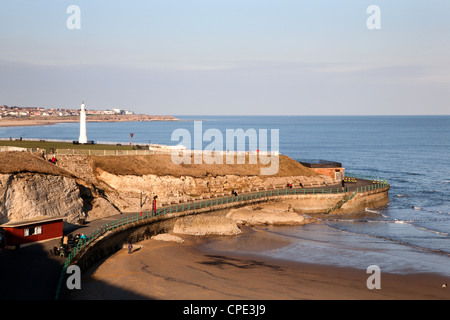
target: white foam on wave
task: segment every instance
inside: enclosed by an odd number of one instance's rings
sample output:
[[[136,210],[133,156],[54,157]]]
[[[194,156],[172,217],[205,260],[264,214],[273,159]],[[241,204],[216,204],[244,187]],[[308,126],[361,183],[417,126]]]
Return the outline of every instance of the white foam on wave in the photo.
[[[440,182],[442,183],[450,183],[450,180],[444,180],[442,181]]]
[[[401,220],[395,219],[387,222],[392,222],[398,224],[405,224],[410,225],[415,227],[414,224],[415,221],[413,220]]]
[[[365,210],[366,212],[375,213],[382,216],[383,218],[387,218],[389,217],[380,212],[376,210],[370,209],[366,207]]]
[[[443,232],[423,227],[416,225],[414,220],[399,220],[395,219],[392,221],[385,221],[388,222],[399,224],[405,224],[423,231],[429,232],[440,235],[448,236],[449,234],[450,233]]]
[[[447,236],[449,235],[449,233],[443,232],[438,231],[422,227],[415,225],[411,225],[418,229],[429,232],[436,234]]]

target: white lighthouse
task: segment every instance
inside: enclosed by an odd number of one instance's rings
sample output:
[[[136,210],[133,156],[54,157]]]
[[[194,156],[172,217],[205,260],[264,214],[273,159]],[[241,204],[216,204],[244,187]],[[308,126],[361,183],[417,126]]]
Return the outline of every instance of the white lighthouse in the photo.
[[[84,100],[81,105],[80,118],[80,128],[79,143],[81,144],[85,144],[87,143],[86,126],[86,116]]]

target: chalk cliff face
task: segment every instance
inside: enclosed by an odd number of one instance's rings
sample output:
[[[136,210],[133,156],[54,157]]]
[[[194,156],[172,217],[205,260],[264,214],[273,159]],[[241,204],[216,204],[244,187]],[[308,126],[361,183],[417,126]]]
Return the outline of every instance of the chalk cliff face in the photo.
[[[152,205],[153,196],[158,196],[157,199],[158,204],[165,203],[165,204],[176,203],[181,200],[191,200],[201,198],[207,198],[211,194],[230,196],[233,189],[241,193],[254,191],[258,188],[269,186],[286,186],[288,182],[298,187],[300,182],[304,183],[315,183],[319,184],[325,181],[330,182],[327,177],[305,177],[301,176],[283,177],[271,177],[263,179],[257,176],[238,176],[234,175],[214,176],[208,176],[201,178],[186,176],[176,177],[168,176],[146,175],[141,176],[127,175],[116,175],[97,169],[97,180],[110,187],[110,191],[106,190],[107,197],[121,210],[129,211],[150,210]]]
[[[111,173],[94,165],[91,157],[81,155],[73,156],[59,156],[57,166],[24,152],[19,156],[17,152],[14,156],[2,155],[3,171],[0,169],[0,223],[42,217],[64,217],[68,222],[75,223],[81,218],[91,220],[124,212],[135,212],[151,210],[153,197],[157,196],[158,205],[202,198],[209,198],[210,194],[230,195],[232,190],[236,190],[240,193],[254,191],[260,187],[283,186],[290,182],[295,186],[302,182],[319,184],[331,182],[331,178],[316,175],[304,176],[278,176],[262,177],[255,175],[208,174],[201,176],[182,175],[178,176],[155,174],[123,174]],[[124,157],[123,163],[125,167],[128,161]],[[7,160],[10,166],[6,170]]]
[[[18,174],[4,174],[0,175],[0,222],[4,222],[12,220],[18,220],[29,219],[43,216],[50,217],[56,217],[58,216],[67,217],[68,221],[78,220],[83,214],[83,201],[81,197],[79,188],[74,180],[66,177],[50,175],[26,173],[20,173]]]

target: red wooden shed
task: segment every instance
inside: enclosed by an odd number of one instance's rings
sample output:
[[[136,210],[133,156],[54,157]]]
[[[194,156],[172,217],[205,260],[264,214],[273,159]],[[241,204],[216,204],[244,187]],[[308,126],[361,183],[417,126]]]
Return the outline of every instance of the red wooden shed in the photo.
[[[63,235],[63,218],[41,218],[28,220],[14,221],[6,223],[0,226],[3,230],[6,247],[19,247],[34,243],[62,237]]]

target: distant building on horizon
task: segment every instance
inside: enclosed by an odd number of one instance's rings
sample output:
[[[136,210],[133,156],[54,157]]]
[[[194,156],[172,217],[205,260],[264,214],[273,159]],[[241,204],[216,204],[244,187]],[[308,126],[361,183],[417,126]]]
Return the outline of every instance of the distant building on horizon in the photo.
[[[110,110],[115,114],[134,114],[134,112],[132,111],[116,108],[114,108]]]

